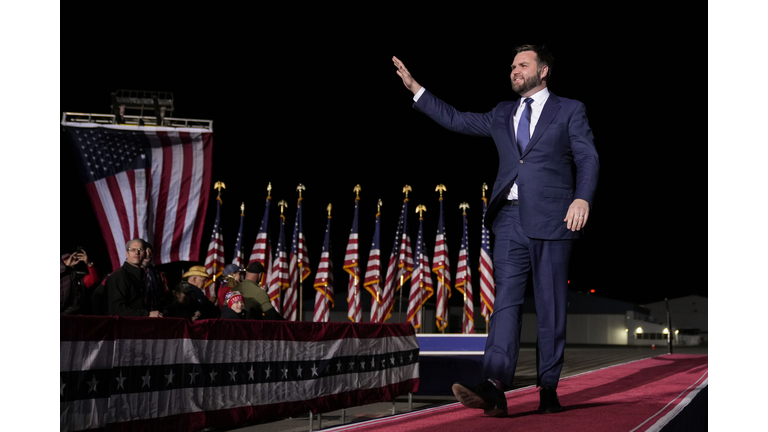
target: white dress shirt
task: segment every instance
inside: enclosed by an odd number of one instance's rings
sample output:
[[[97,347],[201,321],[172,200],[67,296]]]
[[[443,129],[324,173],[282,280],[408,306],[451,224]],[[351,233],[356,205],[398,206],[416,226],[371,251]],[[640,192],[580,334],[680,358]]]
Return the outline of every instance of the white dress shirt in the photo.
[[[534,100],[531,104],[531,118],[529,131],[531,136],[533,135],[535,128],[544,106],[550,94],[546,87],[531,96],[530,97]],[[513,118],[515,137],[517,134],[517,128],[524,109],[524,100],[527,98],[521,97],[519,100],[519,105]],[[518,199],[517,183],[514,183],[508,196],[508,200],[514,200]],[[414,102],[417,102],[425,90],[423,86],[413,97]]]

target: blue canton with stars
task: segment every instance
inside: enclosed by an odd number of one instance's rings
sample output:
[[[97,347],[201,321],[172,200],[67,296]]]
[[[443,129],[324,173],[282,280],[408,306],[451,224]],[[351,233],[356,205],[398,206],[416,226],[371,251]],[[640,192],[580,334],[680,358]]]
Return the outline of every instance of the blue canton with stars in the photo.
[[[120,130],[101,128],[92,128],[88,129],[71,127],[68,130],[74,149],[83,180],[89,183],[129,170],[145,169],[151,166],[151,158],[150,143],[145,133],[138,131]]]

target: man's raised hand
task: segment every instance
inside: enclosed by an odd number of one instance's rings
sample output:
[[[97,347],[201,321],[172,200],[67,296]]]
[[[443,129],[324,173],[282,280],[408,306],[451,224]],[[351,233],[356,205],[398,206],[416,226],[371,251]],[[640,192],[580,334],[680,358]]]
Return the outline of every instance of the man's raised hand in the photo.
[[[413,78],[407,69],[404,65],[398,58],[393,56],[392,60],[397,69],[396,73],[401,77],[406,88],[408,88],[415,95],[423,87],[417,83]]]

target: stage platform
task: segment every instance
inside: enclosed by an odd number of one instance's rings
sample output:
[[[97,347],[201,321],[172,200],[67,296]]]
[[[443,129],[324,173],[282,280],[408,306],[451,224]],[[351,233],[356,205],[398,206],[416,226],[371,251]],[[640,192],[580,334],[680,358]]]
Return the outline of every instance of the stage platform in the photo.
[[[535,384],[535,348],[523,345],[513,390],[507,393],[510,417],[503,419],[486,418],[480,410],[464,409],[452,396],[413,396],[413,411],[408,412],[407,397],[401,396],[395,402],[396,415],[392,415],[393,403],[380,403],[323,414],[321,424],[314,415],[313,429],[366,431],[379,430],[430,430],[438,428],[443,432],[449,432],[453,426],[462,431],[503,427],[529,431],[546,430],[600,430],[597,426],[606,426],[605,430],[645,431],[650,430],[676,431],[693,430],[706,430],[708,361],[707,346],[676,348],[673,356],[665,355],[666,351],[647,347],[597,346],[568,346],[559,392],[561,400],[566,409],[562,414],[537,415],[538,393]],[[309,415],[231,430],[239,432],[288,432],[309,430]],[[422,385],[425,381],[424,373],[431,370],[422,364]],[[423,356],[422,361],[431,357]]]

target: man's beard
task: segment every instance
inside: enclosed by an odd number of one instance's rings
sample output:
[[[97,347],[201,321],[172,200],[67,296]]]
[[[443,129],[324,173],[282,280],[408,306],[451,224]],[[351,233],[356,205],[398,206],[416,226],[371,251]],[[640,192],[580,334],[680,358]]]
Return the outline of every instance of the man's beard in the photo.
[[[516,84],[514,80],[512,80],[512,87],[515,92],[521,95],[540,85],[543,82],[538,73],[536,75],[524,78],[524,82],[520,85]]]

